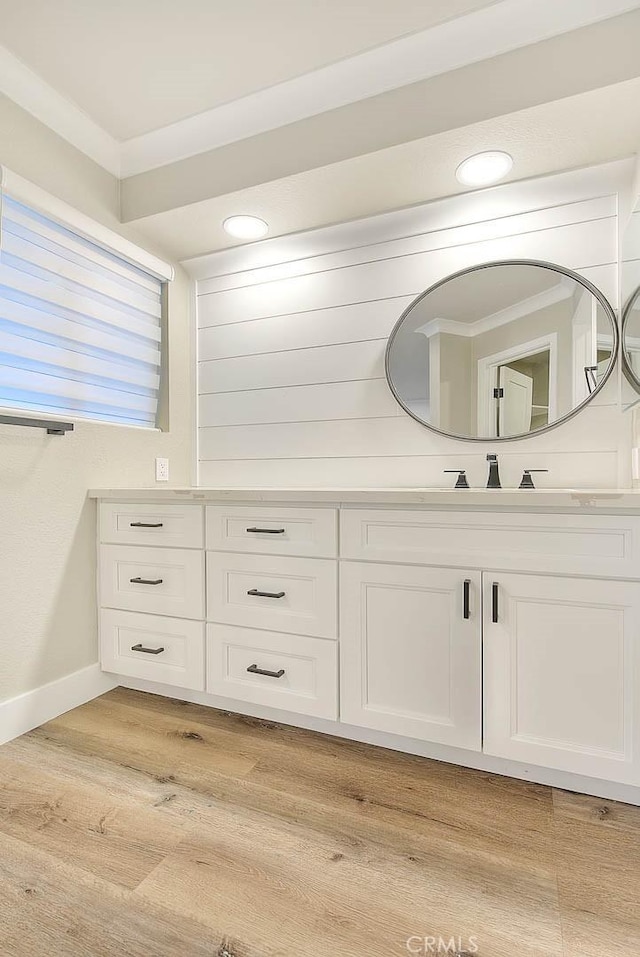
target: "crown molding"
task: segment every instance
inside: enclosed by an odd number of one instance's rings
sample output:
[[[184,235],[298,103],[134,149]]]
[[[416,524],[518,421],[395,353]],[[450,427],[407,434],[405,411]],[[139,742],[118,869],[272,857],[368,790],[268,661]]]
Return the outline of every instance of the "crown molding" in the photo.
[[[167,126],[121,142],[104,130],[73,102],[62,95],[5,48],[0,47],[0,90],[71,144],[113,174],[122,178],[137,175],[271,130],[476,63],[640,8],[640,0],[507,0],[499,0],[489,6],[269,88]]]
[[[429,338],[437,334],[444,333],[466,338],[474,338],[528,316],[534,313],[571,297],[573,293],[572,280],[563,277],[555,286],[517,302],[497,312],[470,323],[442,318],[435,318],[415,329],[415,333],[420,333]]]

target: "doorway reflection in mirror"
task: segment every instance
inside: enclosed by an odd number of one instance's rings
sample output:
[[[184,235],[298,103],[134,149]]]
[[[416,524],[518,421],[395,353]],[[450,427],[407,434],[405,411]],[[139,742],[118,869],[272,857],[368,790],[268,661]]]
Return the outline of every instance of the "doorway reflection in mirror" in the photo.
[[[571,414],[593,394],[612,368],[617,334],[613,312],[604,297],[577,276],[559,267],[525,261],[490,264],[461,272],[432,287],[409,307],[391,336],[387,352],[387,377],[397,399],[412,416],[441,432],[465,438],[508,438],[544,429]]]

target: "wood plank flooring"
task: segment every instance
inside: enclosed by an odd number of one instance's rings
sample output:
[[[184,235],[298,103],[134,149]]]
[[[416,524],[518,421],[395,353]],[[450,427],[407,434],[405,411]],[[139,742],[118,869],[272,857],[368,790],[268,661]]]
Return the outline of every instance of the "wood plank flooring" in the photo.
[[[636,957],[640,951],[640,809],[417,758],[119,688],[0,748],[0,956],[7,957],[395,957],[462,952],[488,957]]]

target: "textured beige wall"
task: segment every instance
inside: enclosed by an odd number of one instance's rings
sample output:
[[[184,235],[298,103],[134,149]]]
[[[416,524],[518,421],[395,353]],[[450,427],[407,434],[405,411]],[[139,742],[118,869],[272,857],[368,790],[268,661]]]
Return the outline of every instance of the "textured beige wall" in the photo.
[[[180,270],[169,290],[169,378],[170,432],[160,433],[94,423],[78,424],[76,431],[62,439],[39,431],[0,426],[0,703],[97,661],[95,574],[95,505],[85,499],[88,487],[154,484],[154,456],[169,456],[172,485],[190,484],[192,427],[189,282]],[[136,241],[134,232],[117,226],[118,184],[116,180],[8,100],[0,100],[0,163]]]
[[[472,352],[472,340],[461,336],[440,333],[440,429],[460,435],[474,434],[477,427],[476,394],[472,392],[473,373]]]
[[[118,229],[119,185],[118,180],[33,117],[4,95],[0,94],[0,164],[4,165],[69,203],[113,228]]]

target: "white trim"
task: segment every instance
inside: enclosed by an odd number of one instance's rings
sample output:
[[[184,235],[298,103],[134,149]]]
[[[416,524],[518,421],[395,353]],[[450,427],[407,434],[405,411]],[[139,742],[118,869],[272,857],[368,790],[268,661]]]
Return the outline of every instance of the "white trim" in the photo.
[[[492,425],[492,415],[491,392],[497,385],[497,372],[500,365],[549,349],[549,422],[555,421],[557,402],[557,370],[558,358],[557,333],[551,333],[544,336],[479,359],[477,365],[478,436],[489,438],[488,432]]]
[[[572,340],[573,400],[575,405],[585,401],[589,397],[590,391],[585,379],[587,366],[597,364],[597,320],[598,304],[592,295],[587,299],[587,291],[583,289],[572,318]],[[587,322],[579,313],[584,303],[589,311]]]
[[[427,397],[429,412],[429,423],[438,429],[440,427],[441,405],[441,341],[438,334],[429,343],[428,355],[429,363],[429,391]]]
[[[164,281],[172,281],[174,277],[174,267],[126,239],[124,237],[52,195],[35,184],[25,179],[4,166],[0,166],[0,188],[13,198],[54,219],[86,238],[136,266]]]
[[[613,335],[597,334],[596,339],[596,350],[610,348],[608,349],[613,349],[614,338]],[[632,340],[625,337],[627,344],[632,341]],[[640,344],[640,340],[636,338],[636,345]]]
[[[130,176],[174,162],[411,84],[440,75],[635,9],[640,5],[636,0],[512,0],[502,0],[490,6],[381,46],[127,141],[122,144],[121,167],[123,176]]]
[[[109,172],[116,176],[120,176],[120,143],[71,101],[57,91],[10,52],[6,47],[0,46],[0,91],[72,145]]]
[[[192,435],[190,472],[192,486],[197,488],[200,484],[200,461],[199,452],[200,418],[199,371],[199,340],[197,292],[197,284],[187,273],[189,285],[189,324],[190,346],[190,366],[192,373],[190,377],[190,387]]]
[[[132,176],[356,102],[487,59],[629,12],[640,6],[636,0],[508,0],[501,0],[491,5],[228,103],[120,143],[82,110],[24,64],[7,49],[0,47],[0,90],[81,151],[116,176]]]
[[[102,672],[96,663],[29,692],[0,703],[0,745],[5,743],[117,687],[119,683],[113,677]]]
[[[500,775],[640,806],[640,787],[616,783],[600,779],[495,757],[478,752],[422,741],[358,727],[327,719],[311,717],[213,695],[169,686],[148,680],[119,677],[119,686],[144,692],[191,702],[228,712],[252,716],[345,739],[367,743],[375,746]]]

